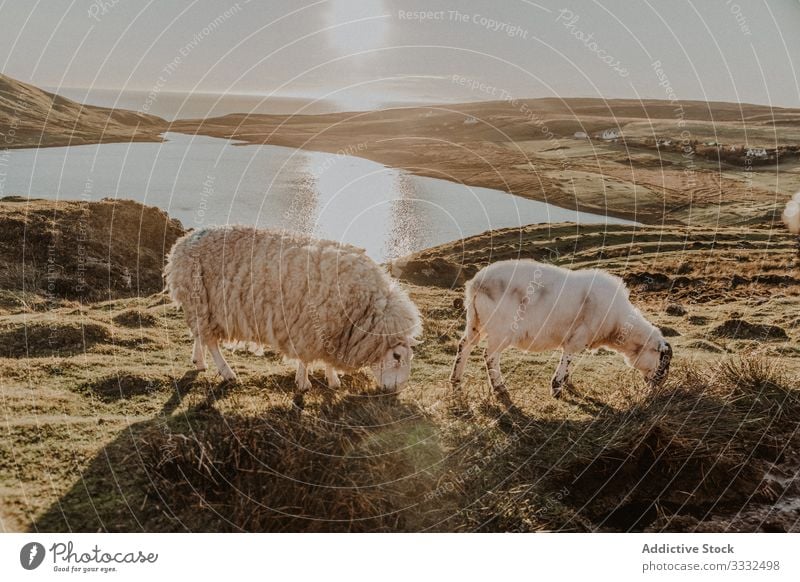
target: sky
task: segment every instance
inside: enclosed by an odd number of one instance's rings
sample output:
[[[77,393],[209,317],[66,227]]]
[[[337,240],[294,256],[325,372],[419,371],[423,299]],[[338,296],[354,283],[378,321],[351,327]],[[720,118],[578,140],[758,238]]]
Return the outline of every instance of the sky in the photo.
[[[4,0],[0,6],[0,61],[3,74],[44,87],[95,87],[149,91],[269,94],[291,97],[331,98],[366,108],[385,102],[460,102],[504,98],[573,97],[687,99],[742,102],[800,107],[800,3],[796,0],[670,0],[534,1],[520,0],[270,0],[266,1],[154,0]]]

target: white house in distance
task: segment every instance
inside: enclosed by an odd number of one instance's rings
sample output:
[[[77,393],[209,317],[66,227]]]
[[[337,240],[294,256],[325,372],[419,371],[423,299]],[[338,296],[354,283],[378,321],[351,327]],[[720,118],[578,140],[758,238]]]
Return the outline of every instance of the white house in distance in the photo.
[[[578,132],[575,132],[573,137],[576,139],[587,139],[589,135],[585,132],[581,131],[576,131]]]
[[[474,125],[478,123],[478,120],[474,117],[469,117],[463,121],[463,125]]]
[[[607,129],[603,130],[599,137],[604,140],[612,140],[617,139],[621,136],[619,130],[615,129]]]
[[[765,148],[759,147],[748,147],[746,151],[746,156],[753,158],[766,158],[768,154]]]

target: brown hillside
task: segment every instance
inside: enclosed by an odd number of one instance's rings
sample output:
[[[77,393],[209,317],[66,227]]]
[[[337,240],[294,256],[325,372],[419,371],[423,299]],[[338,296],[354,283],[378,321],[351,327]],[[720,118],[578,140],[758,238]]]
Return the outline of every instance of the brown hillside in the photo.
[[[0,198],[0,287],[11,292],[25,291],[43,294],[53,299],[76,299],[91,301],[151,294],[163,288],[161,273],[165,254],[184,230],[179,221],[172,219],[163,211],[131,201],[104,200],[96,203],[32,200],[15,197]]]
[[[129,111],[84,105],[0,74],[0,141],[5,148],[75,145],[106,142],[135,141],[161,141],[160,133],[164,131],[165,121],[158,117]]]

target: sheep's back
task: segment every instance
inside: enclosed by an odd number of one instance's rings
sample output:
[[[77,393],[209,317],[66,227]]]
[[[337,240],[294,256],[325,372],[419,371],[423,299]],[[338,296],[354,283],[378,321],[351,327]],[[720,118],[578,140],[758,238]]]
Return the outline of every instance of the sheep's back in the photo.
[[[377,295],[386,287],[387,281],[380,268],[359,249],[343,244],[280,232],[242,227],[203,230],[188,246],[190,252],[184,254],[199,257],[206,296],[195,301],[207,302],[208,325],[215,336],[229,340],[248,341],[275,347],[288,356],[306,361],[321,360],[330,362],[341,349],[341,336],[371,308]]]
[[[467,286],[467,300],[475,302],[482,327],[502,334],[512,343],[532,349],[550,349],[562,345],[578,323],[588,325],[599,338],[613,333],[629,309],[628,291],[620,279],[601,270],[571,270],[530,260],[497,262],[481,270]]]

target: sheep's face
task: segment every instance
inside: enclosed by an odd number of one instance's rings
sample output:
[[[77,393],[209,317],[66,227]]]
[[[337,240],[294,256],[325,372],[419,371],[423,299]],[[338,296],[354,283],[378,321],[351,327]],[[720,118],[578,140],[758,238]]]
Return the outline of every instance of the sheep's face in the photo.
[[[371,366],[374,376],[383,389],[400,392],[408,380],[410,373],[411,361],[413,357],[412,342],[410,341],[401,343],[388,350],[379,361]]]
[[[663,340],[655,342],[648,342],[638,353],[633,364],[644,376],[649,385],[654,388],[662,384],[667,378],[672,357],[672,349],[669,343]]]

